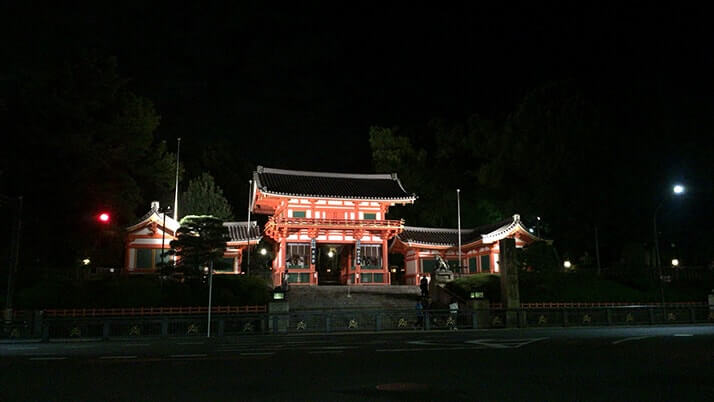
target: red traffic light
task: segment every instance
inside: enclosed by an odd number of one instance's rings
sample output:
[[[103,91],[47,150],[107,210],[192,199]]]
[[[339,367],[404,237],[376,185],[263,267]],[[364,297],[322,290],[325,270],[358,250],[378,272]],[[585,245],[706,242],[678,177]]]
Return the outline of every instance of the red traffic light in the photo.
[[[103,223],[108,223],[110,220],[110,216],[108,213],[104,212],[98,216],[99,221]]]

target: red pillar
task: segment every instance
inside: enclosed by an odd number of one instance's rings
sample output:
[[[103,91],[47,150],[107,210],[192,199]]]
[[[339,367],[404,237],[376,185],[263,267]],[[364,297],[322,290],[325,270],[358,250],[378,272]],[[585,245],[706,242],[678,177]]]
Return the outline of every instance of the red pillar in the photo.
[[[391,284],[391,276],[388,261],[388,254],[387,243],[388,243],[387,239],[386,239],[383,234],[383,243],[382,247],[383,261],[383,270],[386,280],[386,284]]]

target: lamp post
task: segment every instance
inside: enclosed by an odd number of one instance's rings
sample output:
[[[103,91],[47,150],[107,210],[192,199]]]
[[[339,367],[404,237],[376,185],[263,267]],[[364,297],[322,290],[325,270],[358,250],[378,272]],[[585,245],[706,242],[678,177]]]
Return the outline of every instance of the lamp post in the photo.
[[[249,181],[248,203],[247,212],[248,221],[247,222],[247,230],[248,242],[247,253],[246,270],[248,275],[250,275],[250,261],[251,247],[250,243],[251,233],[251,214],[252,194],[252,190],[253,186],[252,185],[253,182],[251,178]]]
[[[4,318],[6,322],[11,322],[13,314],[13,306],[14,280],[13,276],[16,272],[19,258],[19,247],[22,222],[23,197],[8,197],[0,194],[0,206],[9,203],[14,210],[14,220],[12,228],[11,239],[10,259],[8,269],[8,278],[6,298],[6,304],[4,314]]]
[[[162,267],[165,262],[165,243],[166,223],[166,216],[167,212],[170,212],[171,208],[171,206],[167,206],[162,215],[163,215],[162,237],[161,259]]]
[[[462,273],[462,267],[461,244],[461,231],[460,208],[460,189],[457,189],[457,216],[458,224],[457,222],[458,240],[458,259],[459,275],[463,274]]]
[[[207,320],[208,318],[207,329],[207,337],[210,338],[211,334],[211,320],[212,298],[212,290],[213,268],[213,260],[210,261],[209,281],[209,285],[208,308],[208,315]]]
[[[654,262],[658,270],[661,299],[663,308],[665,301],[662,282],[663,280],[662,270],[660,257],[658,241],[657,222],[657,214],[659,210],[667,199],[666,197],[660,201],[655,210],[653,216],[653,229],[654,251]],[[673,186],[672,191],[674,195],[679,195],[684,194],[685,190],[684,186],[678,184]]]

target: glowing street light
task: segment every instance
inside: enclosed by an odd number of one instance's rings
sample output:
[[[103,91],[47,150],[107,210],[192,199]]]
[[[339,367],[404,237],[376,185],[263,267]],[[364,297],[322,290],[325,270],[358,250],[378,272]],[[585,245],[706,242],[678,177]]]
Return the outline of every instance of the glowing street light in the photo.
[[[569,260],[565,260],[563,264],[564,268],[568,269],[572,267],[572,265],[570,261]]]
[[[671,263],[673,267],[675,267],[679,266],[679,260],[675,258],[671,260]]]
[[[85,266],[90,264],[91,260],[88,258],[86,258],[82,260],[83,265],[85,265]]]
[[[681,185],[677,184],[678,185],[673,186],[673,190],[674,194],[681,194],[685,192],[685,187]]]
[[[261,248],[260,250],[260,254],[264,256],[268,253],[267,252],[266,248]]]
[[[330,258],[334,257],[334,253],[333,250],[329,250],[328,253],[327,252],[329,258]]]

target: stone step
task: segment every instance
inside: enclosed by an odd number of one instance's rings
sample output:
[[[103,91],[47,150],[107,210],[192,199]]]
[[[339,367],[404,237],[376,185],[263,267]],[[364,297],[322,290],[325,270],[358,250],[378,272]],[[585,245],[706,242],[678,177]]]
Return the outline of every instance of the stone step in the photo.
[[[292,286],[287,295],[291,311],[304,310],[349,309],[412,309],[420,294],[419,288],[415,286],[376,286],[364,285],[351,287],[343,286],[328,286],[306,287]]]

